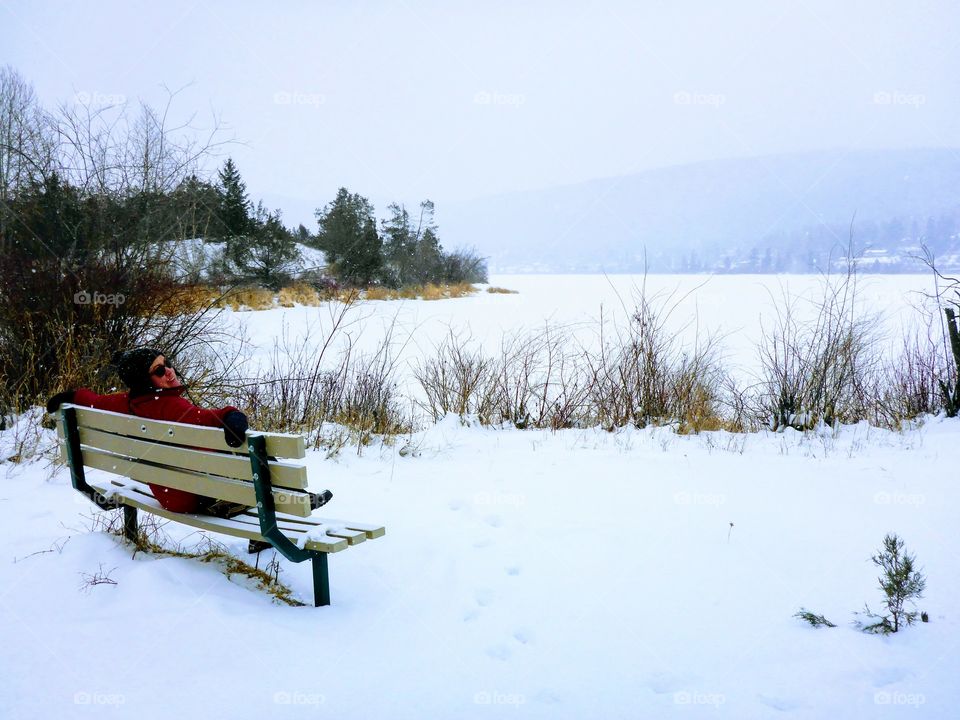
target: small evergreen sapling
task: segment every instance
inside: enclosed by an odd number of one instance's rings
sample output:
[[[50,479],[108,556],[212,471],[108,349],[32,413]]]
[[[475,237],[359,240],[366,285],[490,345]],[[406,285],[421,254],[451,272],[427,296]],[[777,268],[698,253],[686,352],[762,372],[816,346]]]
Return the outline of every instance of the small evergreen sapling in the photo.
[[[816,628],[823,627],[836,627],[836,625],[827,619],[822,614],[818,615],[806,609],[801,607],[799,611],[793,616],[804,621]]]
[[[879,615],[874,613],[865,605],[864,616],[873,622],[865,623],[857,621],[858,627],[866,632],[881,634],[897,633],[904,625],[911,625],[922,615],[915,610],[909,610],[907,605],[914,606],[915,600],[921,598],[926,585],[926,578],[920,571],[915,569],[915,556],[905,552],[904,541],[895,534],[887,534],[884,539],[882,550],[871,558],[874,564],[883,570],[878,580],[885,596],[884,605],[887,613]]]

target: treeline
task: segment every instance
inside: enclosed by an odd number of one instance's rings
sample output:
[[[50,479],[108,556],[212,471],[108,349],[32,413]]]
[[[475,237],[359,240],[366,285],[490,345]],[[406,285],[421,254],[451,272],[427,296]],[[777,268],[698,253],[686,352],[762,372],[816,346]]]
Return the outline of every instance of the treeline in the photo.
[[[40,176],[32,176],[10,193],[1,211],[0,232],[6,247],[16,247],[34,255],[52,251],[64,257],[101,252],[113,246],[201,239],[209,247],[191,255],[188,249],[171,247],[169,269],[176,280],[190,284],[205,283],[220,286],[252,283],[275,291],[295,280],[326,286],[332,282],[353,287],[379,285],[395,288],[436,283],[487,282],[486,261],[472,251],[445,251],[440,243],[431,200],[422,202],[416,219],[402,205],[390,204],[391,216],[381,222],[379,231],[373,208],[367,199],[341,188],[335,200],[316,212],[319,230],[312,234],[302,223],[295,229],[285,227],[279,210],[269,211],[261,201],[254,206],[233,160],[228,158],[214,183],[190,174],[170,190],[144,188],[132,193],[87,193],[55,169]],[[324,251],[327,265],[304,266],[301,245]]]
[[[335,200],[317,212],[319,230],[312,243],[325,252],[332,273],[347,284],[363,286],[379,284],[395,288],[430,283],[487,282],[485,260],[472,251],[445,251],[439,241],[437,226],[434,221],[434,204],[428,200],[423,201],[414,219],[402,204],[389,204],[390,217],[382,221],[378,232],[373,206],[365,197],[341,187]]]
[[[852,234],[852,251],[860,272],[922,272],[925,268],[922,258],[925,247],[940,258],[960,257],[960,210],[923,218],[899,216],[880,222],[872,220],[856,220],[850,224],[834,223],[810,224],[794,230],[769,233],[757,244],[685,252],[674,258],[670,270],[679,272],[758,273],[810,273],[842,268],[846,262],[846,244]]]
[[[369,202],[359,203],[359,227],[343,216],[341,197],[359,198],[343,191],[318,217],[318,231],[285,227],[279,212],[251,202],[241,177],[232,159],[214,173],[206,171],[228,143],[215,122],[203,141],[189,124],[171,126],[175,93],[158,109],[142,103],[102,107],[66,102],[51,110],[41,106],[31,85],[11,67],[0,67],[0,410],[28,405],[52,389],[80,386],[102,387],[97,372],[116,349],[149,342],[197,362],[217,340],[210,321],[222,294],[239,284],[253,284],[276,290],[294,278],[328,288],[331,283],[355,285],[483,279],[484,262],[469,253],[446,253],[440,245],[430,203],[424,204],[416,226],[401,209],[377,228]],[[308,245],[325,250],[328,262],[305,268],[301,248]],[[202,283],[214,287],[211,296],[191,294],[192,286]],[[209,367],[192,375],[216,379]],[[368,259],[357,264],[358,251]]]
[[[327,261],[326,267],[305,267],[301,278],[322,285],[332,280],[341,285],[361,288],[376,285],[398,288],[414,285],[487,282],[486,260],[470,250],[445,251],[440,243],[437,225],[434,220],[434,204],[429,200],[422,201],[416,219],[400,204],[389,204],[390,216],[378,225],[373,206],[367,198],[341,187],[334,200],[315,212],[319,230],[313,234],[301,223],[296,230],[285,229],[278,211],[270,214],[260,202],[254,209],[233,160],[229,158],[219,173],[219,183],[209,190],[219,216],[210,225],[216,232],[203,236],[225,240],[226,246],[211,267],[211,279],[253,278],[262,286],[276,289],[291,280],[300,257],[299,244],[321,250]]]

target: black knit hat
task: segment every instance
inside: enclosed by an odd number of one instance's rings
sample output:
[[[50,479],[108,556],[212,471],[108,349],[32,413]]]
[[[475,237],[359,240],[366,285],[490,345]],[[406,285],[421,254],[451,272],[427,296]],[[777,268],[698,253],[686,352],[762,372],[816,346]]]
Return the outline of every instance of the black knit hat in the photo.
[[[115,352],[111,361],[111,366],[117,373],[124,384],[132,391],[142,391],[153,387],[149,375],[150,367],[155,359],[163,353],[159,350],[147,347],[142,347],[129,350]]]

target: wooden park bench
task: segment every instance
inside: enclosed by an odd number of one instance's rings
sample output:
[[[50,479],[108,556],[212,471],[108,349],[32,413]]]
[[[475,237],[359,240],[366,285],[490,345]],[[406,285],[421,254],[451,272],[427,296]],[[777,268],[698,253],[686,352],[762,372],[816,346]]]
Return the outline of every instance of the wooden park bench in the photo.
[[[327,555],[386,534],[383,526],[312,517],[305,467],[277,458],[298,459],[305,457],[305,444],[302,436],[248,432],[246,449],[227,446],[221,429],[145,419],[140,417],[64,404],[57,419],[62,451],[70,468],[73,487],[102,509],[123,509],[125,537],[134,542],[137,537],[137,510],[205,530],[269,543],[291,562],[312,561],[315,606],[330,605]],[[253,509],[230,519],[168,511],[161,506],[145,483],[151,483],[231,502],[247,504]],[[104,471],[118,477],[87,479],[84,467]]]

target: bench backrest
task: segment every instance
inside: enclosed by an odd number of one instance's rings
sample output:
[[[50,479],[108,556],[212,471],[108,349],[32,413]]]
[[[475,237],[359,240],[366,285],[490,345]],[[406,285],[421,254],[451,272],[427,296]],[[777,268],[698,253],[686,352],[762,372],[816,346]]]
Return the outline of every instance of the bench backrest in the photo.
[[[143,482],[150,483],[237,503],[256,505],[251,462],[246,446],[232,448],[225,443],[223,430],[166,421],[157,421],[119,413],[74,406],[83,465]],[[279,458],[300,459],[306,455],[303,436],[259,432],[265,439],[276,511],[306,517],[311,514],[305,466],[283,461]],[[63,454],[67,454],[67,435],[62,420],[57,423]]]

